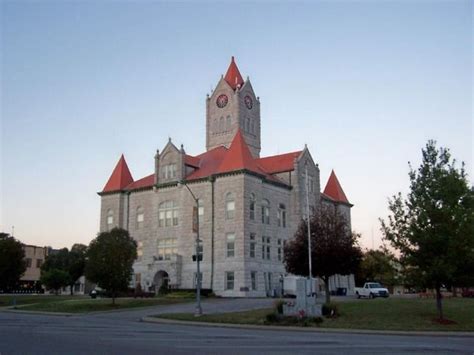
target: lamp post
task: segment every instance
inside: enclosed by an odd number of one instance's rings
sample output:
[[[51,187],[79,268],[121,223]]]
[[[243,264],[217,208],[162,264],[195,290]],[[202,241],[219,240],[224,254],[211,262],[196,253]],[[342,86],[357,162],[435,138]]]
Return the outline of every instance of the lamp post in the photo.
[[[201,291],[200,263],[199,242],[200,244],[199,233],[199,200],[195,196],[192,191],[189,187],[184,180],[181,180],[179,184],[185,186],[190,193],[196,205],[195,212],[193,208],[193,220],[195,217],[195,221],[196,229],[195,227],[196,235],[195,249],[196,257],[196,263],[197,267],[196,274],[196,303],[195,316],[197,317],[202,315],[202,311],[200,295]],[[194,219],[193,224],[194,226]]]

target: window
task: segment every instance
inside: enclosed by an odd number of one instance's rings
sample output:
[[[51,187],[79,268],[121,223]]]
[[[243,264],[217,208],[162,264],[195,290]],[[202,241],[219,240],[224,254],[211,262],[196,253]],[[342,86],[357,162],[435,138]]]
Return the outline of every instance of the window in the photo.
[[[137,257],[140,258],[142,257],[143,253],[143,242],[139,241],[137,244]]]
[[[32,259],[30,258],[26,258],[26,267],[29,268],[32,266]]]
[[[308,175],[308,189],[309,193],[313,193],[314,192],[314,188],[313,177]]]
[[[251,271],[251,290],[257,290],[257,272],[255,271]]]
[[[224,130],[224,117],[220,117],[219,124],[219,132],[223,132]]]
[[[231,118],[232,117],[228,116],[226,118],[226,131],[230,131],[231,127]]]
[[[37,268],[41,268],[42,264],[43,264],[43,260],[41,259],[37,259],[36,262],[36,266]]]
[[[164,165],[162,169],[162,178],[164,179],[168,179],[175,178],[176,176],[177,169],[176,164],[167,164],[169,165]]]
[[[228,256],[226,257],[234,257],[235,255],[235,234],[231,233],[233,234],[227,234],[226,255]]]
[[[249,216],[251,220],[255,220],[255,209],[256,201],[255,196],[252,192],[250,195],[250,203],[249,208],[250,206],[250,211]]]
[[[158,260],[169,260],[171,259],[171,255],[173,255],[177,253],[177,242],[176,238],[166,238],[168,239],[158,240],[158,250],[157,252],[158,256]]]
[[[278,259],[280,262],[282,259],[282,243],[281,239],[278,239],[277,243],[278,245],[277,249]]]
[[[204,204],[202,200],[203,199],[198,199],[198,213],[200,221],[201,221],[202,217],[204,214]]]
[[[271,241],[270,237],[262,236],[262,259],[265,259],[270,260],[271,256]]]
[[[137,229],[141,229],[143,227],[144,217],[144,212],[142,207],[140,205],[137,209],[136,220],[136,225]]]
[[[285,228],[286,226],[286,206],[283,204],[279,204],[279,208],[277,212],[277,214],[278,226],[281,227]]]
[[[245,127],[245,131],[248,132],[250,131],[250,118],[246,118]]]
[[[250,234],[250,242],[249,257],[251,258],[255,258],[256,252],[256,238],[254,233]]]
[[[225,202],[226,206],[226,219],[233,219],[235,214],[235,202],[233,194],[229,192],[229,193],[226,194]]]
[[[262,216],[262,223],[265,224],[270,224],[270,215],[269,202],[268,200],[264,200],[263,199],[261,208]]]
[[[109,209],[107,212],[106,222],[107,226],[107,230],[110,230],[112,227],[114,222],[113,211],[114,210]]]
[[[175,202],[173,201],[164,201],[166,202],[162,202],[159,206],[159,227],[177,226],[178,224],[178,208]]]
[[[234,288],[234,272],[226,272],[225,275],[225,289],[228,290],[233,290]]]

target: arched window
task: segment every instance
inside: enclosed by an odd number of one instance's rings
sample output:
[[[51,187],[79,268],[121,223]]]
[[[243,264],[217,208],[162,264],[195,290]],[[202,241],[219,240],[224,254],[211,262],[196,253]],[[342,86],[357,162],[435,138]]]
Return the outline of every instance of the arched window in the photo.
[[[227,115],[226,122],[226,131],[230,131],[231,129],[231,119],[230,114],[228,117]]]
[[[233,219],[235,214],[235,201],[234,196],[230,191],[228,194],[227,192],[225,199],[226,219]]]
[[[262,214],[262,223],[265,224],[270,224],[270,205],[268,200],[264,199],[265,200],[262,200],[261,210]]]
[[[280,203],[279,206],[277,213],[278,226],[281,227],[285,228],[286,226],[286,207],[285,205]]]
[[[219,132],[223,132],[224,130],[224,117],[220,117],[219,122]]]
[[[143,226],[144,218],[144,214],[143,207],[139,206],[138,208],[137,206],[136,219],[136,227],[137,229],[141,229]]]
[[[250,195],[249,208],[249,216],[251,220],[255,220],[255,209],[256,203],[255,194],[251,193]]]
[[[113,210],[109,209],[108,211],[107,209],[107,215],[106,220],[107,230],[113,229],[112,228],[114,223],[114,219]]]
[[[159,206],[159,227],[177,226],[178,224],[178,207],[174,201],[164,201],[166,202],[162,202]]]

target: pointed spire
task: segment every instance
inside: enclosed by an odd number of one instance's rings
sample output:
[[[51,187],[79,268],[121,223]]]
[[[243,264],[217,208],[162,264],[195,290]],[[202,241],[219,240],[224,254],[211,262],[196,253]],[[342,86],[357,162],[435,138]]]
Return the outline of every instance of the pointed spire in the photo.
[[[244,84],[244,81],[236,64],[233,55],[231,58],[231,62],[224,78],[226,81],[234,90]]]
[[[261,169],[252,156],[249,148],[245,141],[240,129],[239,129],[236,134],[222,162],[219,167],[219,172],[227,172],[241,170],[245,169],[251,171],[259,173],[264,174],[266,173]]]
[[[350,204],[340,184],[334,171],[333,169],[324,190],[324,194],[336,201],[345,203]]]
[[[122,154],[108,181],[104,188],[102,192],[107,192],[123,190],[123,189],[134,181],[127,164],[123,154]]]

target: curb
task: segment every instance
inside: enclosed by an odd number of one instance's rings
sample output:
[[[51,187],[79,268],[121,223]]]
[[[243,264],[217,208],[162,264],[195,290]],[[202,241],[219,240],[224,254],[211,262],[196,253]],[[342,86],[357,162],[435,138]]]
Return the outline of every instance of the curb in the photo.
[[[148,316],[141,319],[142,322],[180,325],[213,327],[261,330],[293,331],[323,333],[337,333],[356,334],[379,335],[391,335],[414,336],[437,336],[460,337],[474,337],[474,332],[459,332],[453,331],[449,332],[437,331],[395,331],[375,330],[353,329],[320,328],[305,327],[260,325],[223,323],[217,323],[194,321],[175,320]]]

